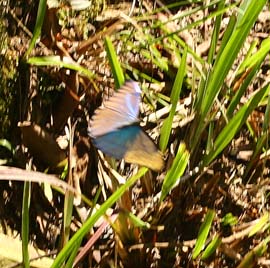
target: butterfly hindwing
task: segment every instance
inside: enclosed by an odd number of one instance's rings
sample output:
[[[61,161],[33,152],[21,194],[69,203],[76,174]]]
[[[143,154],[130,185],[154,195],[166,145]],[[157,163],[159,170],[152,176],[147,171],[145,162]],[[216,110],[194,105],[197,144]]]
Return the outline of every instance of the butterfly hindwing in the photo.
[[[144,132],[139,126],[135,125],[129,125],[131,126],[126,126],[117,130],[98,137],[94,141],[95,146],[106,154],[113,157],[117,159],[123,158],[126,162],[139,164],[150,168],[154,170],[160,170],[163,166],[163,160],[161,155],[153,141]]]
[[[117,130],[107,133],[94,139],[94,143],[96,147],[106,154],[115,158],[118,159],[124,158],[127,151],[130,145],[136,137],[137,134],[138,136],[139,127],[133,126],[127,126]]]

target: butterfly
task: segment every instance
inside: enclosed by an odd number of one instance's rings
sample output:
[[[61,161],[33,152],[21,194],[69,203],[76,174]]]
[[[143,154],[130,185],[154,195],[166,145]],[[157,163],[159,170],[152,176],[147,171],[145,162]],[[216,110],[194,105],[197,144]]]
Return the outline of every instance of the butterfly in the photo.
[[[137,82],[129,80],[116,92],[109,99],[105,101],[103,107],[99,107],[95,112],[89,124],[89,133],[93,140],[93,144],[100,150],[106,154],[117,159],[123,159],[129,163],[133,163],[148,167],[153,170],[158,171],[162,169],[164,165],[162,155],[158,150],[155,144],[147,134],[143,131],[139,125],[139,121],[138,117],[139,113],[139,107],[141,100],[141,90]]]

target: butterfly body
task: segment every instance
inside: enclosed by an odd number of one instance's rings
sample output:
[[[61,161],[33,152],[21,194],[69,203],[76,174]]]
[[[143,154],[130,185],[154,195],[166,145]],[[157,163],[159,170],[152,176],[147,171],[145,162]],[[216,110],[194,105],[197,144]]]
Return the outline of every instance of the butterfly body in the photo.
[[[160,170],[163,166],[163,161],[162,156],[154,143],[142,129],[139,125],[138,115],[139,113],[139,106],[141,99],[141,91],[137,83],[133,81],[127,81],[116,93],[105,102],[103,107],[98,108],[90,122],[90,135],[93,139],[94,145],[104,153],[117,159],[124,158],[126,162],[139,164],[150,168],[154,170]]]

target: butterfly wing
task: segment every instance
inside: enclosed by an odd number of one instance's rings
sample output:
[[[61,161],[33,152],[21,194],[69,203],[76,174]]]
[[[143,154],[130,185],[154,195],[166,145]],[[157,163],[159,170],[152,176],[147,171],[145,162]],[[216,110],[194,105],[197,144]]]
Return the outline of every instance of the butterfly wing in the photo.
[[[139,106],[141,99],[141,91],[139,86],[137,82],[131,81],[127,81],[114,95],[104,102],[104,107],[98,108],[90,122],[90,135],[94,138],[116,130],[124,126],[132,124],[138,122]]]
[[[156,171],[161,170],[164,165],[164,162],[161,154],[152,140],[143,131],[139,126],[135,125],[129,125],[131,126],[126,126],[119,129],[100,136],[94,139],[95,146],[106,154],[115,158],[118,159],[124,158],[127,163],[133,163],[148,167]]]

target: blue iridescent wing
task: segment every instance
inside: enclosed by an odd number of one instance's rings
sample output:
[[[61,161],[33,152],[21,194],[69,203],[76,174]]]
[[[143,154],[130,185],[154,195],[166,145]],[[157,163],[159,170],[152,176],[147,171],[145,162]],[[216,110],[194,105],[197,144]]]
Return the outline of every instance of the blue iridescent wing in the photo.
[[[125,161],[129,163],[133,163],[148,167],[154,170],[161,170],[164,164],[163,159],[161,154],[152,140],[144,132],[139,126],[135,125],[129,125],[131,126],[126,126],[117,130],[98,137],[94,139],[94,145],[104,153],[117,159],[125,159]]]

